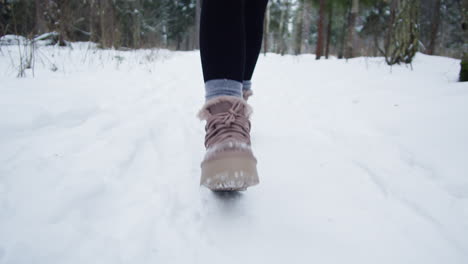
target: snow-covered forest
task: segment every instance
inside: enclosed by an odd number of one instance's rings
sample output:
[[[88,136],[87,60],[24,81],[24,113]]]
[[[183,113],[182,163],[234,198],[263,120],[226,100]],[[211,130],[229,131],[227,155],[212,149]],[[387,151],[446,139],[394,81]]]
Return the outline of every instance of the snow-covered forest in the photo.
[[[260,184],[245,192],[216,193],[200,186],[200,163],[204,154],[204,123],[195,117],[205,100],[198,39],[199,0],[0,0],[0,264],[125,263],[249,263],[464,264],[468,262],[468,83],[467,62],[467,0],[296,0],[270,0],[266,14],[262,50],[253,79],[253,96],[248,100],[253,108],[251,138],[257,159]]]
[[[270,0],[267,8],[264,24],[263,52],[270,52],[282,54],[295,54],[314,53],[317,59],[333,55],[339,58],[351,58],[361,56],[385,56],[388,64],[410,63],[416,51],[431,55],[439,55],[465,59],[464,65],[468,65],[467,45],[468,33],[468,0],[274,0]],[[52,32],[56,33],[55,41],[62,45],[72,41],[89,41],[97,43],[103,48],[133,49],[158,47],[174,50],[193,50],[198,48],[198,42],[201,0],[51,0],[0,0],[0,35],[19,35],[32,39],[42,34]],[[463,70],[460,77],[464,80],[468,79],[468,70]]]
[[[266,15],[264,49],[269,52],[295,54],[320,52],[324,55],[329,53],[342,56],[381,56],[379,50],[384,48],[391,26],[404,17],[411,17],[419,25],[416,36],[420,39],[419,48],[423,53],[459,57],[463,42],[462,30],[463,18],[467,11],[463,9],[463,0],[423,0],[419,1],[397,0],[271,0]],[[25,36],[32,36],[53,31],[59,32],[61,41],[94,41],[105,47],[128,48],[155,47],[183,50],[191,50],[197,48],[197,27],[200,14],[200,0],[135,0],[129,1],[115,0],[0,0],[0,35],[12,34]],[[409,5],[416,10],[412,14],[405,12]]]

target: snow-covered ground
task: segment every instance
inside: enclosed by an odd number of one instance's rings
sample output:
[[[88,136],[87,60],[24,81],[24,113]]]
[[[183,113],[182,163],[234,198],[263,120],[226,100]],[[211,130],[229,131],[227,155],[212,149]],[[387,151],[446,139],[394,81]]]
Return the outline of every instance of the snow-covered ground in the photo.
[[[198,52],[140,51],[105,51],[88,48],[88,44],[82,43],[69,48],[42,47],[37,50],[34,74],[28,69],[26,78],[17,79],[18,46],[0,46],[0,263],[78,263],[341,263],[409,263],[468,263],[468,84],[456,82],[459,65],[458,60],[417,54],[412,70],[405,66],[387,67],[382,58],[316,61],[312,55],[294,57],[269,54],[260,58],[254,78],[252,145],[257,156],[261,183],[245,192],[232,195],[215,194],[199,186],[200,162],[204,153],[204,124],[194,117],[205,100]]]

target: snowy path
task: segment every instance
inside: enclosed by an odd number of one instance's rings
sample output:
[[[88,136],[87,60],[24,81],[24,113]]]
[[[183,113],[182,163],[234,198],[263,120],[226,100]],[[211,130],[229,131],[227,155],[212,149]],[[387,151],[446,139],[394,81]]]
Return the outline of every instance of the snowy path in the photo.
[[[35,78],[15,79],[8,48],[0,53],[0,174],[0,263],[349,263],[468,263],[468,84],[455,83],[459,62],[451,59],[418,55],[413,71],[403,66],[389,68],[379,59],[367,59],[317,61],[311,56],[298,57],[270,55],[260,58],[254,81],[252,145],[259,161],[260,185],[238,195],[217,195],[199,186],[199,163],[203,155],[203,124],[194,117],[203,100],[202,78],[198,53],[161,53],[102,51],[92,52],[78,47],[72,51],[53,48],[43,52],[37,65]],[[58,68],[57,72],[49,71],[53,62]]]

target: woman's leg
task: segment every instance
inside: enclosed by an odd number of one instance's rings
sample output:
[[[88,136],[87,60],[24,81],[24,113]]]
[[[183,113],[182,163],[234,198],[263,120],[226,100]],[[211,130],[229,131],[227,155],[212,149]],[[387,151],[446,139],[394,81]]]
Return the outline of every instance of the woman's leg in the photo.
[[[246,76],[251,77],[260,48],[261,43],[263,15],[261,11],[262,5],[267,0],[203,0],[201,17],[200,38],[200,46],[202,63],[206,92],[206,101],[199,114],[199,118],[206,121],[205,132],[205,146],[207,150],[201,165],[201,184],[215,191],[240,191],[259,183],[258,175],[256,167],[257,161],[252,151],[250,137],[251,124],[250,120],[251,108],[243,98],[242,83]],[[247,12],[252,17],[247,20],[245,16]],[[246,47],[246,41],[250,41],[249,47]]]
[[[225,95],[242,97],[242,82],[244,78],[245,56],[245,21],[244,17],[245,9],[245,3],[253,0],[203,0],[202,4],[200,28],[200,52],[206,91],[206,100]]]
[[[249,90],[251,85],[251,80],[256,64],[261,48],[262,41],[263,35],[263,28],[265,11],[267,6],[268,0],[247,0],[245,4],[245,25],[246,49],[245,54],[246,54],[244,70],[243,81],[243,87],[244,91]]]

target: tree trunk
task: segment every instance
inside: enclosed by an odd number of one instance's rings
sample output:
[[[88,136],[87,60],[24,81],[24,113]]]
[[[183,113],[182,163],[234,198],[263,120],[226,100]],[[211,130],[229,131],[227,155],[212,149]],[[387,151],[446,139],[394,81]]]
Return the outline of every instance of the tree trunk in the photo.
[[[282,40],[282,50],[281,55],[287,54],[289,46],[287,41],[289,38],[289,21],[291,9],[291,0],[286,0],[286,4],[285,2],[286,8],[285,17],[283,29]]]
[[[298,56],[301,52],[302,38],[302,28],[303,22],[302,15],[304,6],[302,1],[298,1],[298,8],[295,14],[294,25],[294,31],[293,29],[294,35],[294,40],[293,44],[294,54]]]
[[[36,34],[42,34],[48,31],[47,28],[46,22],[44,16],[44,1],[40,0],[35,0],[36,14]]]
[[[329,4],[328,16],[327,23],[327,37],[326,41],[325,56],[327,60],[329,57],[330,45],[332,29],[333,15],[333,2]]]
[[[352,0],[352,5],[351,12],[349,18],[347,34],[346,40],[345,51],[345,58],[350,58],[354,57],[354,53],[353,46],[355,31],[356,18],[357,18],[359,10],[359,0]]]
[[[268,51],[269,47],[269,33],[270,15],[270,3],[268,3],[266,9],[265,17],[264,21],[263,40],[263,48],[264,54],[265,56]]]
[[[106,48],[111,47],[115,45],[114,32],[115,34],[114,27],[115,27],[114,22],[114,16],[113,7],[109,0],[101,0],[100,2],[99,0],[100,20],[100,29],[101,37],[100,42],[102,47]]]
[[[310,1],[305,0],[303,4],[302,20],[301,37],[300,49],[300,53],[307,52],[309,52],[309,39],[311,22],[310,19],[311,8],[311,4]]]
[[[108,41],[106,31],[106,22],[105,18],[107,14],[106,13],[106,6],[107,0],[102,0],[98,2],[99,4],[99,8],[100,28],[100,44],[102,48],[108,47]]]
[[[93,0],[91,0],[89,4],[89,28],[90,36],[89,40],[92,42],[97,42],[97,36],[95,28],[95,16],[96,18],[95,1]]]
[[[418,49],[419,41],[419,14],[420,2],[412,0],[392,0],[390,20],[391,24],[389,25],[385,48],[386,60],[389,65],[404,63],[410,64]]]
[[[201,11],[201,6],[202,0],[196,0],[196,4],[195,21],[195,26],[194,43],[194,47],[195,49],[199,49],[199,39],[200,29]]]
[[[279,38],[277,41],[280,43],[277,47],[277,53],[279,53],[282,55],[286,54],[287,49],[287,45],[286,41],[288,38],[288,30],[290,6],[290,0],[284,0],[283,4],[284,6],[281,11],[279,33]]]
[[[280,43],[277,43],[276,53],[281,53],[282,55],[283,43],[284,32],[285,16],[285,8],[282,8],[281,11],[279,25],[279,38],[277,41]]]
[[[397,9],[399,0],[391,0],[390,7],[390,16],[388,22],[387,30],[385,35],[384,44],[384,57],[387,58],[389,57],[390,47],[391,41],[392,43],[392,38],[394,29],[395,21],[396,21]],[[386,59],[387,60],[387,64],[390,64],[388,60]]]
[[[140,48],[141,46],[141,23],[142,25],[141,19],[142,15],[141,13],[142,9],[141,7],[140,0],[136,0],[134,1],[133,24],[133,48]]]
[[[441,0],[436,0],[436,1],[433,12],[432,25],[430,39],[430,41],[427,53],[430,55],[433,55],[435,51],[436,42],[439,29],[440,21]]]
[[[462,54],[461,68],[459,76],[459,81],[462,82],[467,82],[468,80],[468,0],[462,0],[462,22],[461,27],[463,31],[464,40],[463,55]]]
[[[318,36],[316,50],[316,60],[319,60],[321,57],[323,52],[323,48],[324,36],[323,38],[324,32],[323,27],[325,16],[325,0],[320,0],[319,14],[318,25],[317,24],[318,32]]]
[[[70,30],[71,26],[70,27],[71,19],[71,14],[70,1],[68,0],[63,0],[61,1],[55,1],[57,2],[58,10],[58,16],[57,14],[58,21],[55,23],[59,25],[58,26],[57,30],[59,34],[59,45],[62,46],[66,46],[65,40],[68,40],[68,34]]]
[[[350,12],[351,11],[349,6],[348,5],[344,12],[345,19],[344,17],[343,22],[344,20],[342,27],[340,37],[340,45],[338,51],[338,59],[342,59],[344,57],[344,53],[346,38],[346,32],[347,26],[349,22]]]

